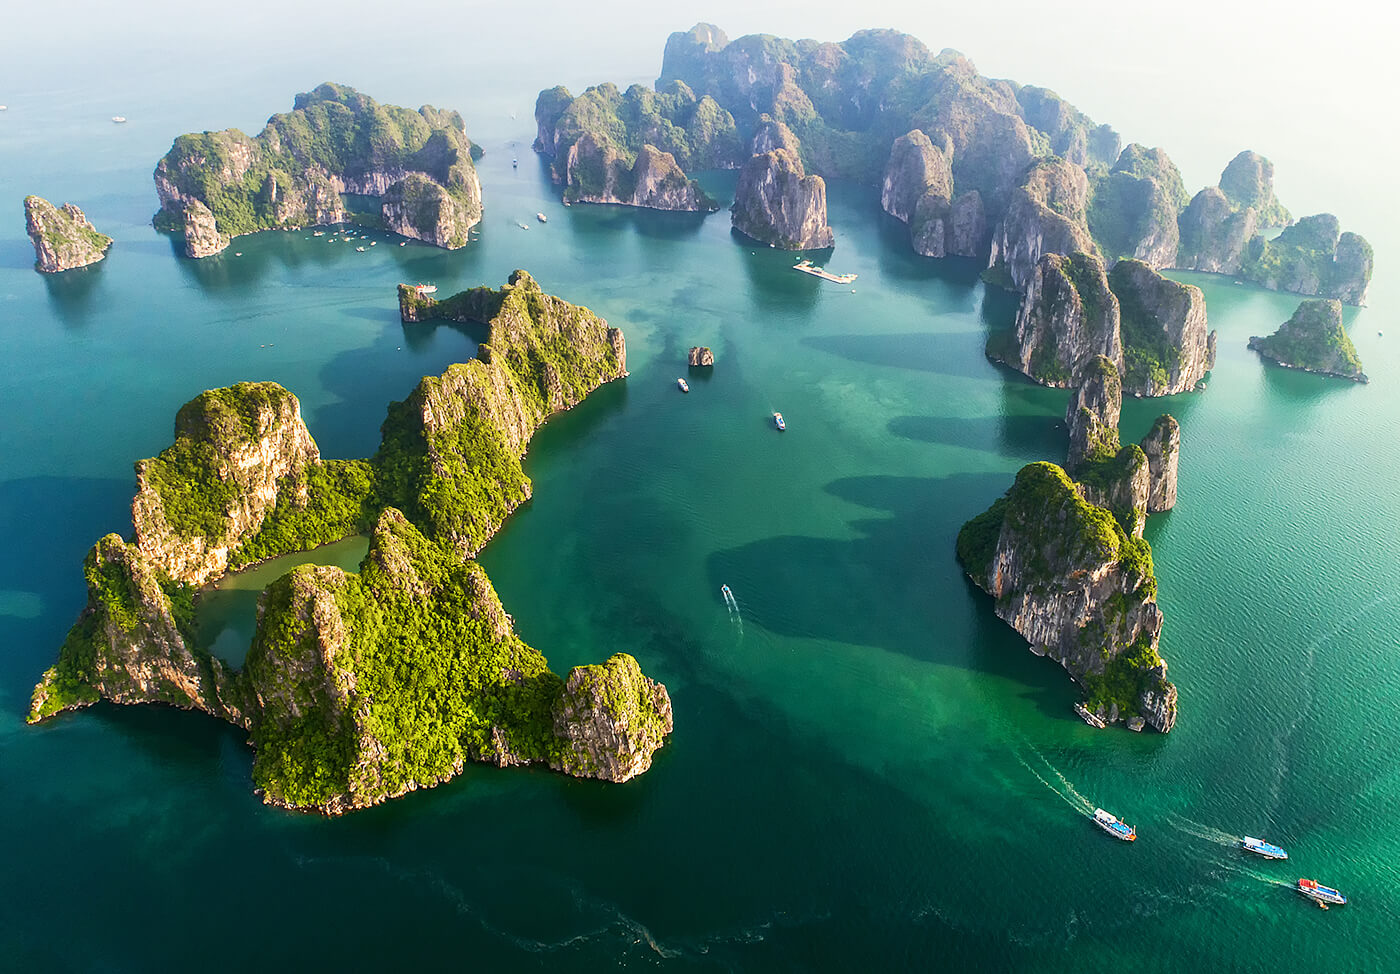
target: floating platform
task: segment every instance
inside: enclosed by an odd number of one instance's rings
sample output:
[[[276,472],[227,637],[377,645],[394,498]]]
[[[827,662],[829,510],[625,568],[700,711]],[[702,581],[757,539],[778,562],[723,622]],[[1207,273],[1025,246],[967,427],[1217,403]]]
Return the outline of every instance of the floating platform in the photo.
[[[833,274],[819,266],[813,265],[809,260],[802,260],[793,266],[793,269],[834,283],[848,284],[856,280],[858,274]]]

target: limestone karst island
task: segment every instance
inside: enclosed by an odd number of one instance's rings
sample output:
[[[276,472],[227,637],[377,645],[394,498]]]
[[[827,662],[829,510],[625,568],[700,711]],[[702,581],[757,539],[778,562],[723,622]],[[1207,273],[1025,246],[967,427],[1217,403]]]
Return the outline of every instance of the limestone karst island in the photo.
[[[293,394],[274,383],[246,383],[206,392],[186,404],[175,418],[175,442],[158,456],[138,462],[131,541],[113,534],[100,539],[84,561],[89,601],[32,697],[31,723],[104,699],[123,704],[162,703],[206,712],[246,730],[256,751],[253,782],[266,803],[339,814],[448,780],[472,760],[506,766],[540,763],[568,774],[622,782],[645,771],[673,728],[670,696],[624,652],[558,677],[540,652],[522,641],[475,556],[532,490],[521,461],[533,433],[548,419],[627,371],[623,335],[587,310],[545,293],[526,271],[516,271],[501,289],[477,288],[442,302],[418,301],[405,321],[447,316],[488,326],[489,336],[476,357],[421,382],[405,400],[390,405],[378,453],[365,460],[322,460]],[[358,573],[309,564],[281,576],[262,593],[256,634],[241,670],[199,648],[192,627],[192,600],[231,569],[367,531],[371,543]]]

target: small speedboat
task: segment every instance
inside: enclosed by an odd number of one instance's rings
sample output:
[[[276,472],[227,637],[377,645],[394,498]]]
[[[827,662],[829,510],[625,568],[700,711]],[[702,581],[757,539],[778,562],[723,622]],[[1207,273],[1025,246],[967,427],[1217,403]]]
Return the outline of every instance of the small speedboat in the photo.
[[[1280,847],[1254,837],[1246,836],[1241,839],[1240,846],[1245,850],[1259,855],[1267,859],[1286,860],[1288,856],[1287,852]]]
[[[358,246],[356,249],[357,252],[362,252],[360,253],[366,252],[366,248],[362,246]]]
[[[1320,885],[1315,880],[1300,878],[1297,884],[1298,891],[1325,909],[1330,905],[1345,905],[1347,901],[1345,896],[1335,889]]]
[[[1095,824],[1112,836],[1118,839],[1130,842],[1135,841],[1136,837],[1135,828],[1122,822],[1113,815],[1100,808],[1096,808],[1093,814]]]
[[[677,379],[678,388],[684,393],[688,393],[690,390],[688,384],[683,377]]]
[[[127,121],[126,117],[118,115],[111,118],[112,123],[124,123]]]
[[[733,592],[727,584],[722,584],[721,591],[726,600],[733,600]]]
[[[518,167],[518,159],[514,158],[512,160],[512,167],[514,168]]]
[[[536,216],[540,223],[547,223],[547,216],[542,212],[537,212]]]
[[[780,412],[774,412],[773,415],[774,424],[779,431],[784,431],[786,427],[784,419]]]

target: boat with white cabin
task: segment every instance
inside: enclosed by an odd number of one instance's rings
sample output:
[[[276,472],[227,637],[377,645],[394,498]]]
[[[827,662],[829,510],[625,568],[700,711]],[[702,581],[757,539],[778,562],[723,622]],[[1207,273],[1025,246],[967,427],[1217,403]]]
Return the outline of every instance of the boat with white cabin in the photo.
[[[1100,808],[1096,808],[1093,814],[1093,819],[1096,825],[1117,839],[1130,842],[1135,841],[1136,837],[1135,828],[1121,821],[1115,816]]]
[[[1240,845],[1244,850],[1255,853],[1267,859],[1284,860],[1288,858],[1287,852],[1280,847],[1254,837],[1244,836],[1241,840]]]

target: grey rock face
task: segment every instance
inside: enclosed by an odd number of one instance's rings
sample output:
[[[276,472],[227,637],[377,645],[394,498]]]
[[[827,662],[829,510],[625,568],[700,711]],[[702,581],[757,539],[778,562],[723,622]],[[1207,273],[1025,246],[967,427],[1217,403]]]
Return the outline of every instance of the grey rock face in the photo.
[[[1200,191],[1179,217],[1180,248],[1177,263],[1182,268],[1225,274],[1237,274],[1250,239],[1256,234],[1258,227],[1257,215],[1253,208],[1235,209],[1222,191],[1212,187]]]
[[[1154,513],[1170,510],[1176,504],[1180,448],[1180,426],[1173,416],[1165,414],[1158,418],[1140,445],[1148,461],[1150,481],[1146,504],[1147,513]]]
[[[1084,371],[1082,380],[1071,395],[1066,414],[1070,443],[1065,469],[1073,473],[1088,459],[1112,456],[1119,451],[1119,425],[1122,401],[1121,381],[1116,366],[1108,357],[1096,356]]]
[[[1209,332],[1204,295],[1198,288],[1169,280],[1141,261],[1120,260],[1114,267],[1107,280],[1119,302],[1125,355],[1132,359],[1131,350],[1159,348],[1164,340],[1169,351],[1168,360],[1158,363],[1160,371],[1147,367],[1141,358],[1131,360],[1124,374],[1124,392],[1146,396],[1170,395],[1193,390],[1215,363],[1215,333]]]
[[[1227,166],[1220,177],[1219,187],[1223,194],[1239,209],[1251,208],[1255,211],[1259,224],[1264,227],[1284,226],[1291,222],[1291,216],[1275,196],[1273,184],[1274,166],[1270,160],[1250,150],[1241,151]]]
[[[709,367],[714,365],[714,356],[712,350],[708,347],[693,347],[689,350],[688,359],[688,365],[694,367]]]
[[[1085,214],[1089,188],[1088,180],[1083,170],[1061,160],[1049,160],[1036,164],[1027,174],[1020,187],[1011,194],[1011,201],[993,237],[989,266],[1003,262],[1015,288],[1024,288],[1041,256],[1045,254],[1096,253],[1095,245],[1088,231]]]
[[[89,265],[103,259],[112,243],[112,238],[98,232],[76,204],[66,203],[60,208],[37,196],[30,196],[25,198],[26,228],[36,252],[36,269],[43,273],[56,273]]]
[[[199,258],[215,255],[227,248],[231,238],[217,229],[216,222],[213,214],[203,202],[195,200],[185,205],[183,212],[184,222],[185,253],[188,257]]]
[[[753,158],[741,169],[732,210],[733,226],[751,238],[781,249],[794,250],[817,249],[832,246],[835,237],[827,223],[825,183],[819,176],[807,176],[800,160],[790,152],[779,149]]]
[[[1097,356],[1104,356],[1119,369],[1124,357],[1120,338],[1118,301],[1109,289],[1102,265],[1097,258],[1078,252],[1068,257],[1057,254],[1045,254],[1039,258],[1028,278],[1015,323],[1015,347],[1006,363],[1045,385],[1069,389],[1081,383],[1086,370]]]
[[[953,179],[950,159],[921,130],[915,129],[894,141],[884,174],[881,201],[886,212],[906,223],[910,223],[921,200],[928,195],[941,198],[946,206],[953,196]]]

